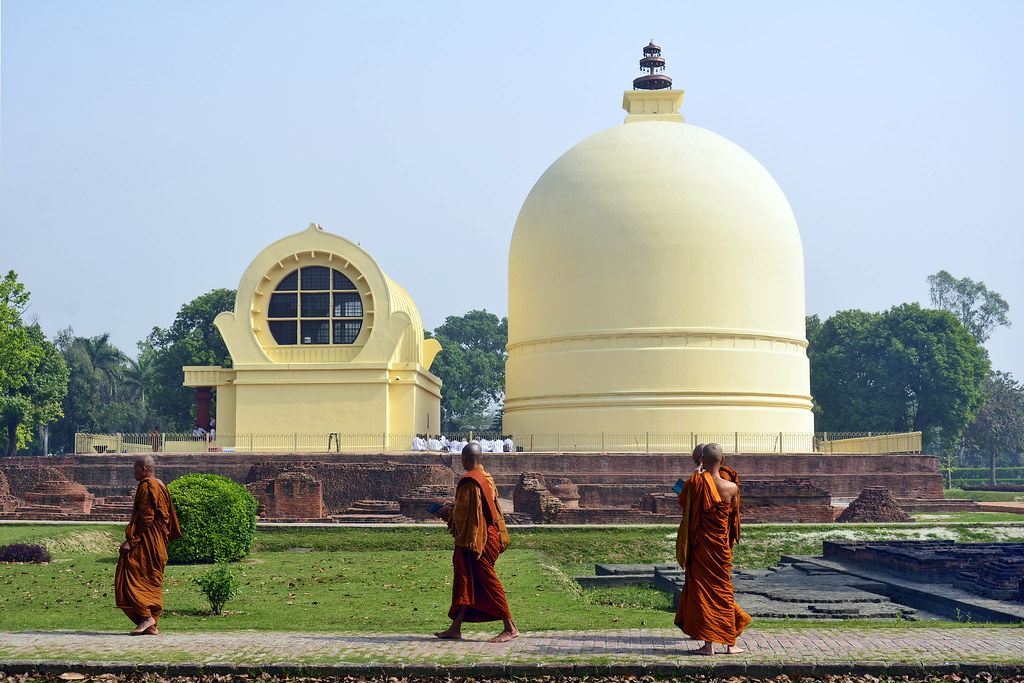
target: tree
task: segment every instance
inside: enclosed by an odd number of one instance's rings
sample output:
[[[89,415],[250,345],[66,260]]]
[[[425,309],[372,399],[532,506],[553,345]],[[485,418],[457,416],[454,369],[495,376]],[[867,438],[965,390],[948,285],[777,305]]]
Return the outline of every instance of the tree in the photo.
[[[996,485],[996,463],[998,457],[1019,456],[1024,452],[1024,387],[1009,373],[995,371],[988,376],[982,386],[984,402],[964,434],[964,449],[977,454],[986,454],[990,470],[990,484]]]
[[[168,430],[189,431],[194,423],[194,390],[182,386],[183,374],[182,367],[189,365],[231,367],[231,358],[219,332],[213,324],[214,319],[219,313],[234,309],[235,290],[215,289],[182,306],[170,328],[154,327],[145,341],[140,343],[140,362],[152,368],[144,378],[144,388],[151,414]]]
[[[950,312],[925,309],[916,304],[903,304],[883,313],[871,313],[855,310],[839,312],[825,321],[813,335],[808,351],[811,369],[811,388],[818,411],[817,427],[826,431],[922,431],[929,449],[948,450],[953,447],[982,402],[981,384],[989,369],[988,357],[975,338]]]
[[[109,343],[109,333],[87,338],[76,336],[70,327],[56,334],[55,340],[69,371],[68,392],[63,403],[63,417],[54,424],[51,430],[53,449],[67,451],[73,449],[75,432],[116,433],[130,433],[146,431],[151,427],[144,394],[138,383],[135,368],[139,367],[139,363],[130,359],[119,349]]]
[[[0,282],[0,395],[5,395],[23,385],[28,375],[41,359],[42,350],[32,345],[29,340],[29,334],[20,317],[28,307],[29,295],[22,283],[18,282],[16,273],[11,269]]]
[[[1011,323],[1008,317],[1009,305],[1000,294],[988,289],[983,282],[977,282],[965,277],[957,281],[948,271],[943,270],[927,278],[931,302],[935,308],[950,311],[968,330],[982,344],[988,340],[996,327],[1004,326],[1009,327]]]
[[[61,413],[61,402],[67,390],[67,369],[57,349],[48,342],[37,324],[24,325],[22,316],[28,305],[29,295],[13,270],[9,271],[0,283],[0,428],[0,443],[4,454],[12,456],[29,442],[35,429],[55,420]]]
[[[432,336],[438,339],[442,347],[430,370],[442,380],[441,426],[444,431],[461,431],[491,423],[488,415],[502,399],[504,390],[504,375],[508,329],[507,318],[500,318],[484,310],[472,310],[462,316],[448,316],[443,324],[435,329]]]

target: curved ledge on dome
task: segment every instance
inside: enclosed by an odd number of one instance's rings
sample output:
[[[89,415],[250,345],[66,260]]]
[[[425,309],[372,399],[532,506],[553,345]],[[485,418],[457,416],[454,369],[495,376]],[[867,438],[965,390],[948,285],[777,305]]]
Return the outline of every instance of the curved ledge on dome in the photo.
[[[590,394],[556,394],[526,397],[506,398],[504,408],[505,413],[517,411],[562,409],[567,408],[599,408],[622,407],[630,408],[651,407],[669,407],[676,406],[686,408],[716,406],[763,408],[792,408],[812,411],[811,397],[795,394],[714,392],[700,391],[646,392],[610,391]]]
[[[794,345],[800,348],[795,352],[801,352],[809,346],[807,340],[802,337],[795,337],[776,332],[764,331],[752,331],[716,328],[636,328],[632,329],[612,329],[581,331],[577,333],[534,337],[510,342],[506,345],[506,349],[510,354],[518,350],[517,356],[523,354],[522,349],[549,344],[564,343],[571,349],[571,342],[585,340],[606,340],[610,341],[630,339],[634,342],[645,338],[676,339],[683,343],[670,344],[666,346],[684,347],[689,346],[706,346],[706,344],[695,344],[690,342],[699,339],[703,340],[738,341],[764,341],[789,345]],[[614,344],[599,348],[615,348]]]

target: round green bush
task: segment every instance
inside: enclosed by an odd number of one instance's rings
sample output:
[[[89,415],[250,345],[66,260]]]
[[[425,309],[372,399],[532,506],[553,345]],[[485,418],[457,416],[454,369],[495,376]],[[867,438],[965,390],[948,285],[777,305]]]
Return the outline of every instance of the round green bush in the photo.
[[[169,559],[174,562],[189,563],[234,561],[244,557],[251,551],[256,525],[257,502],[245,487],[225,477],[207,474],[188,474],[170,483],[168,489],[173,500],[183,537],[171,543],[168,551]]]

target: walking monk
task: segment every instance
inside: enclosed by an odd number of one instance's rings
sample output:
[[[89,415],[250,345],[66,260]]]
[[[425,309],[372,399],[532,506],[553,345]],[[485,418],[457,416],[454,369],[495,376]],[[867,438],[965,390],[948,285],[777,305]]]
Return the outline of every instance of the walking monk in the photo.
[[[134,466],[134,476],[138,483],[131,519],[126,529],[126,541],[120,546],[120,554],[115,574],[115,592],[116,604],[137,625],[130,635],[157,635],[159,631],[157,625],[162,609],[162,585],[164,569],[168,559],[167,546],[169,542],[181,537],[179,525],[167,487],[154,476],[154,459],[148,455],[136,459]]]
[[[492,477],[484,471],[482,463],[483,457],[479,444],[471,443],[462,448],[462,465],[467,473],[458,482],[454,503],[447,503],[435,515],[447,521],[449,530],[455,539],[453,597],[448,616],[453,621],[449,629],[433,634],[440,639],[460,639],[462,622],[503,621],[504,630],[487,642],[502,643],[517,637],[520,633],[512,620],[503,587],[494,570],[495,560],[509,545],[508,534],[498,502],[497,491]]]
[[[736,639],[751,621],[751,617],[735,604],[731,577],[732,563],[732,548],[739,539],[739,486],[721,476],[723,458],[721,446],[707,443],[702,452],[703,470],[692,475],[679,495],[679,503],[684,512],[677,539],[677,561],[685,570],[685,579],[674,623],[686,634],[705,643],[694,654],[714,655],[714,642],[726,645],[726,654],[736,654],[746,651],[736,646]]]

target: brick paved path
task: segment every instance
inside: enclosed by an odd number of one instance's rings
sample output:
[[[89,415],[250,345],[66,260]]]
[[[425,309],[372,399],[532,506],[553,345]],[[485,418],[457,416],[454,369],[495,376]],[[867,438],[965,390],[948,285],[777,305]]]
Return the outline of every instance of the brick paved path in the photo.
[[[486,644],[483,635],[473,635],[464,641],[440,641],[428,634],[372,635],[261,632],[177,633],[169,630],[158,637],[129,637],[120,633],[68,631],[54,632],[29,631],[0,633],[0,660],[86,662],[236,663],[254,665],[286,662],[300,664],[369,663],[392,664],[431,663],[585,663],[612,664],[674,663],[683,667],[706,666],[709,659],[685,654],[700,643],[684,639],[677,630],[664,629],[608,631],[529,632],[505,645]],[[717,663],[820,662],[895,662],[927,665],[948,662],[995,662],[1024,664],[1024,628],[998,628],[828,629],[748,630],[738,644],[748,649],[748,654],[713,658]]]

